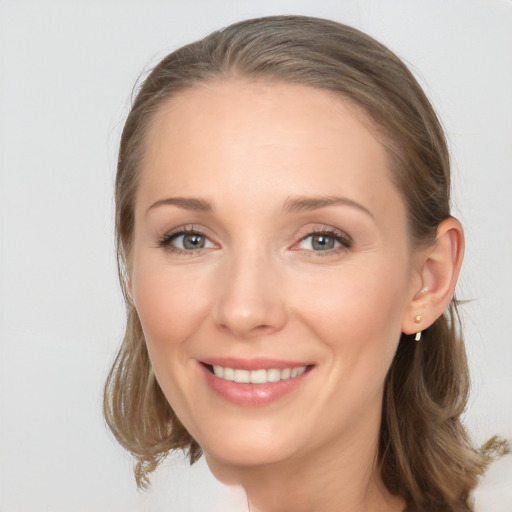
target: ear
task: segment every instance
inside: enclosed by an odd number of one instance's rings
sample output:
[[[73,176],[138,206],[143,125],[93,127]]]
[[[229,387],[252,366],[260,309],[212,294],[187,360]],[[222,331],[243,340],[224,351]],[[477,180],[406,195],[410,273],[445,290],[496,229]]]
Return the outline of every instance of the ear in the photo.
[[[441,316],[449,304],[454,294],[455,287],[462,263],[464,251],[464,234],[461,224],[457,219],[450,217],[442,222],[438,227],[435,243],[424,250],[418,251],[414,265],[419,279],[414,279],[414,284],[411,292],[412,296],[404,315],[402,322],[402,331],[406,334],[412,334],[425,329],[434,323],[437,318]]]

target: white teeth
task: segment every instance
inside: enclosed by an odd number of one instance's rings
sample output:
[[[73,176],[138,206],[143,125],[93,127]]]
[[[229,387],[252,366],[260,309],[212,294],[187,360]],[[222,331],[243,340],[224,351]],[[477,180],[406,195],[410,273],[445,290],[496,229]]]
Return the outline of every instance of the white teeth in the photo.
[[[267,371],[263,369],[260,370],[250,371],[250,382],[252,383],[259,384],[266,383],[267,381]]]
[[[250,373],[248,370],[236,369],[234,371],[234,382],[241,383],[249,383],[250,381]]]
[[[261,369],[249,371],[250,370],[227,368],[213,364],[213,371],[216,377],[226,380],[241,383],[247,383],[262,384],[276,382],[282,380],[287,380],[302,375],[306,370],[306,366],[292,368],[278,369]]]
[[[281,371],[278,369],[270,369],[268,370],[267,371],[267,378],[268,382],[276,382],[280,380],[281,378]]]
[[[222,378],[226,380],[233,381],[234,379],[234,370],[231,368],[224,368],[223,375],[223,377]]]

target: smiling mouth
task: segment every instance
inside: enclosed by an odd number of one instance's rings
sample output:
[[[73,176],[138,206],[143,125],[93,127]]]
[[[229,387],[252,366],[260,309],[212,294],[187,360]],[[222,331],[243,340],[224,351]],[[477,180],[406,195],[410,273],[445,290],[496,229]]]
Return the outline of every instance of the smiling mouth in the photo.
[[[300,376],[306,372],[311,365],[290,368],[278,369],[276,368],[252,370],[238,369],[216,365],[205,365],[210,372],[220,379],[237,383],[254,384],[264,384],[293,379]]]

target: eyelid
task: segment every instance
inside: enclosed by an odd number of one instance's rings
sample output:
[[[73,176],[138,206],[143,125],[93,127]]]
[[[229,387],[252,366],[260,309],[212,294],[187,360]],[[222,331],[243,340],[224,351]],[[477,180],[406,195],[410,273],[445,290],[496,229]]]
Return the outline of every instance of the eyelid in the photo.
[[[322,235],[322,234],[335,237],[340,238],[349,243],[353,243],[352,237],[346,232],[338,228],[332,226],[326,225],[313,224],[306,226],[300,230],[297,236],[301,240],[313,235]]]

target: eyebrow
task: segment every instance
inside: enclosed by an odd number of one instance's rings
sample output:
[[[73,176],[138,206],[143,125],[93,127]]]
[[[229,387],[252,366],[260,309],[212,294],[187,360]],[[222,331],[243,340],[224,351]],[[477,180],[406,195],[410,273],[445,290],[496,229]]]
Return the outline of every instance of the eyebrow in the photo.
[[[283,210],[286,213],[315,210],[332,206],[349,206],[357,209],[365,213],[374,219],[374,215],[364,206],[348,198],[333,196],[300,196],[288,198],[284,203]]]
[[[290,213],[315,210],[332,206],[349,206],[360,210],[374,219],[373,214],[364,206],[348,198],[333,196],[299,196],[297,197],[290,197],[285,200],[283,207],[283,213]],[[213,205],[210,201],[204,199],[192,197],[169,197],[157,201],[148,208],[148,212],[152,209],[164,205],[172,205],[183,209],[192,211],[211,212],[215,209]]]
[[[198,198],[190,197],[171,197],[167,198],[161,199],[154,203],[148,208],[147,212],[154,208],[164,205],[173,205],[186,210],[206,212],[210,212],[213,211],[213,204],[206,200]]]

